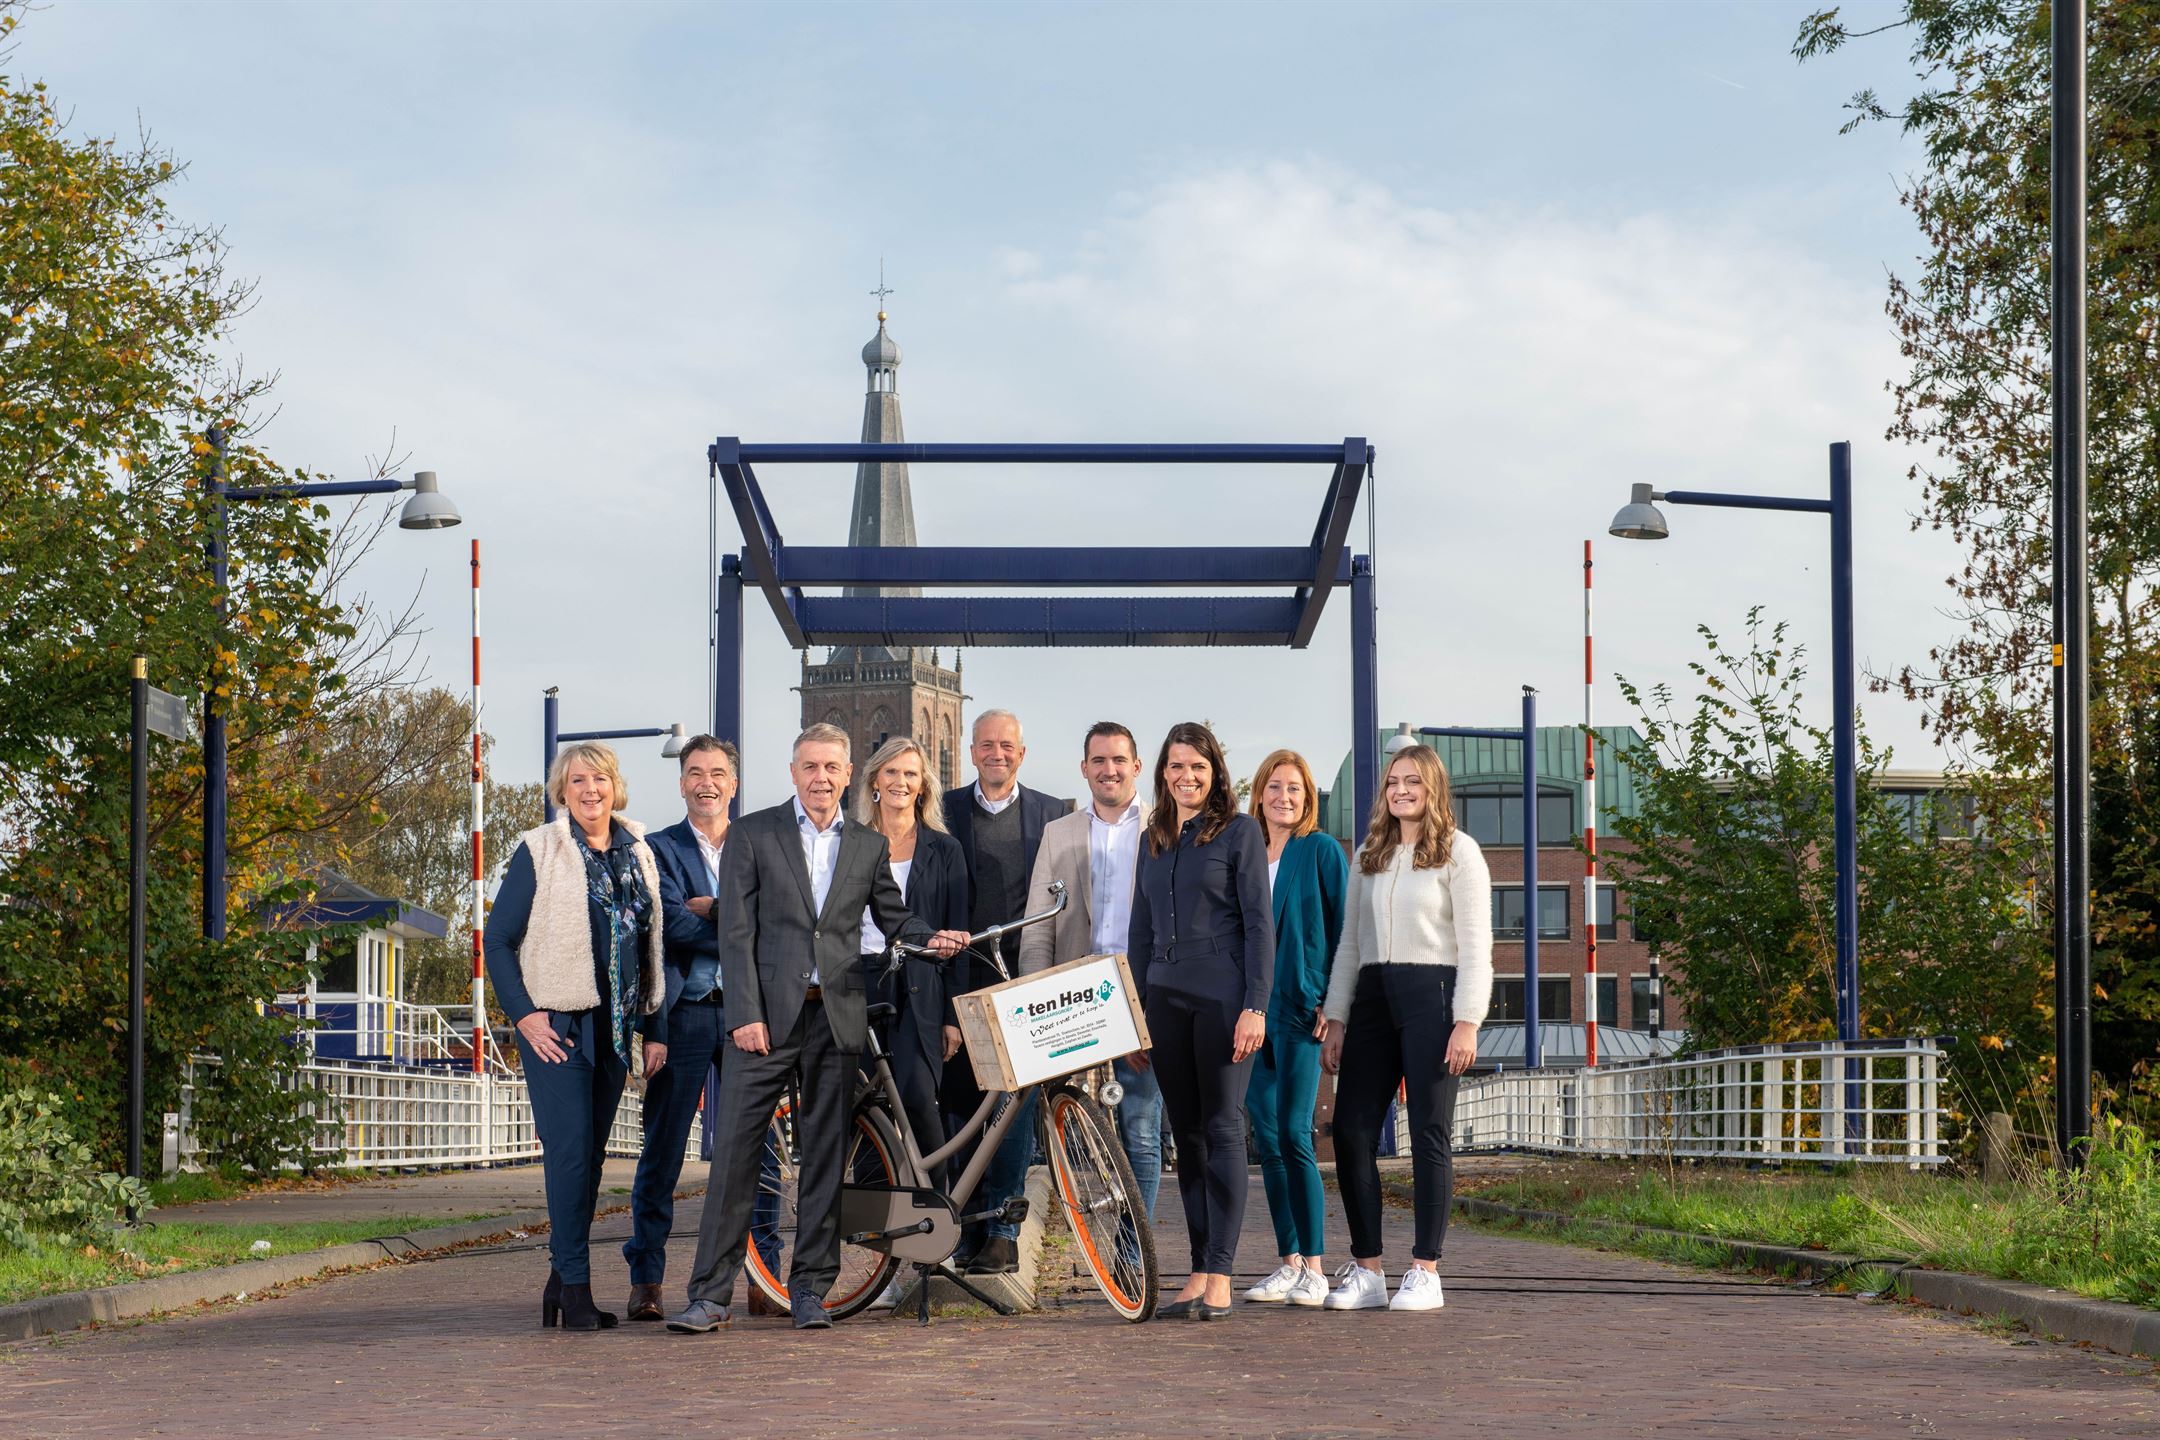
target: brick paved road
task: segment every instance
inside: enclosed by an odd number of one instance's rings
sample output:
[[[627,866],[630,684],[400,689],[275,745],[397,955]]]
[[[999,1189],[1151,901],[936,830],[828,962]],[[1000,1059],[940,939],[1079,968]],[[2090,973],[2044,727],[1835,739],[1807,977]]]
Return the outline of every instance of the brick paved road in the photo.
[[[534,1322],[545,1261],[537,1252],[452,1259],[371,1271],[167,1322],[0,1348],[0,1436],[680,1436],[1359,1436],[1733,1436],[2150,1437],[2160,1433],[2160,1393],[2149,1367],[2052,1345],[2018,1344],[1939,1317],[1462,1229],[1450,1239],[1447,1309],[1425,1316],[1242,1308],[1229,1323],[1123,1325],[1099,1303],[1072,1303],[1020,1320],[859,1321],[801,1338],[779,1321],[745,1321],[718,1337],[675,1337],[648,1325],[585,1337],[538,1331]],[[1240,1267],[1256,1272],[1273,1264],[1257,1183]],[[619,1306],[627,1280],[617,1249],[608,1245],[597,1270],[603,1294]],[[686,1237],[671,1252],[678,1279],[692,1244]],[[1407,1213],[1390,1212],[1405,1247]]]

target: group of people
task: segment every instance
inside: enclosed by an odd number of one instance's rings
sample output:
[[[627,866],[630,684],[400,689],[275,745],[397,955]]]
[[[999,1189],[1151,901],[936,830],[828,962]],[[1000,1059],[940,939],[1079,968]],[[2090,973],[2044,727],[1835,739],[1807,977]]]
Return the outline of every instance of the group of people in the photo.
[[[939,794],[925,749],[907,736],[886,740],[858,771],[843,729],[813,724],[793,744],[789,801],[730,821],[741,761],[732,743],[700,735],[680,752],[684,821],[650,834],[621,813],[628,799],[615,755],[604,743],[573,744],[555,757],[545,784],[560,817],[519,837],[484,935],[489,973],[520,1049],[543,1153],[551,1230],[542,1324],[592,1331],[618,1322],[591,1294],[590,1237],[608,1131],[632,1068],[644,1074],[644,1145],[632,1191],[628,1317],[702,1334],[727,1326],[735,1280],[752,1246],[776,1274],[779,1242],[768,1126],[783,1096],[795,1095],[799,1178],[788,1295],[798,1328],[828,1326],[823,1298],[838,1277],[849,1114],[873,1001],[894,1005],[887,1049],[909,1123],[927,1154],[979,1107],[951,998],[1000,979],[970,936],[1048,908],[1057,883],[1069,902],[1051,921],[1002,937],[1004,970],[1023,975],[1096,954],[1125,953],[1150,1029],[1150,1048],[1115,1061],[1120,1136],[1146,1209],[1154,1214],[1167,1116],[1191,1252],[1190,1276],[1159,1317],[1226,1319],[1248,1187],[1248,1122],[1282,1262],[1245,1300],[1342,1309],[1435,1310],[1452,1181],[1450,1133],[1457,1080],[1472,1064],[1491,989],[1490,877],[1476,842],[1456,829],[1445,769],[1432,749],[1412,745],[1391,757],[1362,848],[1353,856],[1318,826],[1319,794],[1303,757],[1278,749],[1254,773],[1243,811],[1220,744],[1204,723],[1174,725],[1156,753],[1150,804],[1141,801],[1142,758],[1131,730],[1105,720],[1085,734],[1081,807],[1018,783],[1026,748],[1018,716],[992,709],[975,718],[969,751],[977,779]],[[685,1305],[669,1314],[662,1299],[675,1187],[708,1073],[718,1072],[710,1176]],[[1391,1296],[1382,1263],[1379,1132],[1399,1090],[1409,1113],[1415,1213],[1412,1259]],[[1329,1279],[1313,1119],[1322,1070],[1337,1076],[1333,1140],[1352,1257]],[[986,1166],[978,1212],[999,1217],[1024,1186],[1037,1126],[1023,1113]],[[976,1275],[1017,1268],[1017,1224],[993,1217],[963,1238],[964,1266]],[[941,958],[909,960],[889,983],[876,963],[895,937]]]

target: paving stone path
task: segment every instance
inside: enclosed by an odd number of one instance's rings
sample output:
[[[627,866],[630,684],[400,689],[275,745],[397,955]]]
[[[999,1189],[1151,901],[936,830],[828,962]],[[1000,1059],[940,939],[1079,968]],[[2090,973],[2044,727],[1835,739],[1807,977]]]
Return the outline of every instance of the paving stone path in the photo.
[[[687,1338],[644,1325],[584,1336],[537,1329],[543,1252],[491,1253],[376,1269],[153,1323],[0,1347],[0,1437],[361,1435],[366,1437],[849,1436],[1629,1437],[2160,1436],[2160,1392],[2151,1365],[2008,1337],[1928,1312],[1827,1296],[1458,1227],[1447,1246],[1447,1308],[1434,1314],[1340,1313],[1241,1306],[1229,1322],[1125,1324],[1074,1287],[1042,1314],[1014,1319],[862,1320],[803,1336],[778,1321],[738,1319],[731,1333]],[[618,1251],[627,1216],[603,1220],[595,1270],[601,1296],[620,1307],[628,1279]],[[1257,1276],[1275,1263],[1257,1179],[1239,1267]],[[698,1201],[683,1202],[671,1254],[672,1294],[690,1260]],[[1183,1261],[1174,1190],[1165,1194],[1166,1263]],[[1408,1211],[1390,1211],[1392,1261],[1408,1254]]]

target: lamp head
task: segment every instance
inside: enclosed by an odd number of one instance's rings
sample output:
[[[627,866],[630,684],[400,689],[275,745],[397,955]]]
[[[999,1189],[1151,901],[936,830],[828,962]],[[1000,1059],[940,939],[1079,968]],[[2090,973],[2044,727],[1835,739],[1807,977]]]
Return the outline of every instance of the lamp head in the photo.
[[[1617,538],[1652,540],[1668,538],[1669,528],[1666,519],[1653,502],[1656,497],[1651,484],[1637,483],[1632,486],[1630,502],[1618,511],[1609,528],[1609,533]]]
[[[455,506],[439,492],[436,473],[431,471],[415,472],[407,487],[414,492],[402,509],[398,523],[401,529],[424,530],[453,527],[460,523],[461,518]]]
[[[681,723],[673,723],[668,728],[668,732],[663,742],[662,758],[678,758],[685,748],[688,738],[685,725]]]

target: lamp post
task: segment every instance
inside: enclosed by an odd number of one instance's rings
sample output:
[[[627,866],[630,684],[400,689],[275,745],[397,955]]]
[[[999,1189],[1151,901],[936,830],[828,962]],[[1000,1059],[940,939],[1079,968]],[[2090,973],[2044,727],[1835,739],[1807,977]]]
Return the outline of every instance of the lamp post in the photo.
[[[1669,537],[1669,526],[1657,503],[1823,514],[1830,520],[1831,565],[1835,936],[1834,981],[1838,1038],[1847,1047],[1859,1041],[1857,898],[1857,764],[1851,496],[1851,458],[1849,441],[1831,444],[1829,498],[1815,499],[1684,491],[1657,492],[1648,484],[1633,485],[1630,502],[1615,515],[1609,532],[1617,538],[1659,540]],[[1847,1058],[1847,1142],[1861,1141],[1856,1059]]]
[[[435,471],[418,471],[407,482],[389,479],[233,487],[226,484],[227,433],[215,425],[204,435],[212,454],[204,485],[212,515],[206,549],[221,637],[229,575],[224,532],[228,502],[270,499],[312,499],[414,492],[400,512],[399,529],[430,530],[459,525],[461,517],[453,504],[439,492]],[[213,680],[204,694],[204,848],[202,933],[207,940],[220,943],[226,936],[227,882],[227,729]]]
[[[545,788],[546,772],[551,771],[560,744],[588,741],[665,737],[661,752],[663,758],[678,758],[690,738],[685,725],[678,722],[664,726],[571,732],[559,732],[558,687],[547,687],[543,697],[543,800],[545,821],[552,823],[557,810]]]

